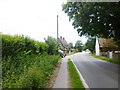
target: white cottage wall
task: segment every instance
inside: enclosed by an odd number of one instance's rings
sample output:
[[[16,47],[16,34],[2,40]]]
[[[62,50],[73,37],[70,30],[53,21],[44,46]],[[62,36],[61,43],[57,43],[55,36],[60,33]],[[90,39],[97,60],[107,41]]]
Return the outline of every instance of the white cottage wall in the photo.
[[[97,36],[96,38],[95,51],[96,55],[99,56],[100,54],[100,48],[98,38]]]

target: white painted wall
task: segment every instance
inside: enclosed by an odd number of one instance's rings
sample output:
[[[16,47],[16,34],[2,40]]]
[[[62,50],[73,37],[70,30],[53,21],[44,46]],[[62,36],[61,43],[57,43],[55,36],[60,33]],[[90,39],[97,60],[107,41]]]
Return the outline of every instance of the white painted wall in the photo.
[[[100,48],[98,38],[97,36],[96,38],[95,51],[96,55],[99,56],[100,54]]]
[[[111,52],[113,51],[109,52],[109,58],[112,59],[113,57],[113,52]]]

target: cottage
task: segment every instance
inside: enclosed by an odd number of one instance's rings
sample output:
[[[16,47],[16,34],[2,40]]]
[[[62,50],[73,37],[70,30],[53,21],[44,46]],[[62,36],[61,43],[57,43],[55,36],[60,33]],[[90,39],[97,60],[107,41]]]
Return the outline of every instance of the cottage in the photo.
[[[59,39],[58,37],[58,42],[60,46],[60,47],[63,51],[65,48],[68,48],[68,44],[64,37],[63,36],[63,39],[61,35]]]
[[[105,38],[100,38],[96,37],[96,41],[95,45],[96,43],[95,47],[96,55],[100,56],[98,55],[105,56],[111,58],[113,58],[114,55],[115,59],[117,59],[115,58],[119,59],[119,56],[115,56],[115,54],[119,55],[117,54],[119,54],[119,50],[118,47],[115,42],[112,38],[107,39]],[[116,52],[117,52],[118,53],[116,53]]]
[[[60,36],[61,37],[57,39],[59,46],[60,44],[60,48],[63,52],[65,57],[66,53],[66,50],[69,46],[67,42],[64,37]]]

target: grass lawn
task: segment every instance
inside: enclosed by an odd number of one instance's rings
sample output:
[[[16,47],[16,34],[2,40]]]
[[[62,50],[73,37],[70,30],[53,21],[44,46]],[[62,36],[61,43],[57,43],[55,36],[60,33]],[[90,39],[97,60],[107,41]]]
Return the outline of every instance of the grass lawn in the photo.
[[[102,56],[96,56],[95,54],[89,53],[91,55],[96,58],[106,61],[116,64],[120,64],[120,60],[116,60],[112,59]]]
[[[71,88],[81,88],[82,90],[86,90],[85,89],[81,81],[77,71],[75,67],[74,66],[74,65],[70,59],[68,59],[68,69],[70,77],[70,82]]]

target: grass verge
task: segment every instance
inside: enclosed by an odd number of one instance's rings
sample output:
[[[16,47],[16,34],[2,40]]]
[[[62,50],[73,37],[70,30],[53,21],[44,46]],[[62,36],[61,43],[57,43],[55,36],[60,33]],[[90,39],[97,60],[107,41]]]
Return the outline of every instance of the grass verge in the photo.
[[[68,59],[68,69],[70,77],[70,82],[71,88],[81,88],[83,90],[85,89],[81,81],[77,71],[76,72],[76,67],[75,69],[74,65],[70,59]]]
[[[116,64],[120,64],[120,61],[118,60],[111,59],[103,56],[97,56],[94,54],[93,53],[89,53],[90,55],[96,58],[109,62]]]

